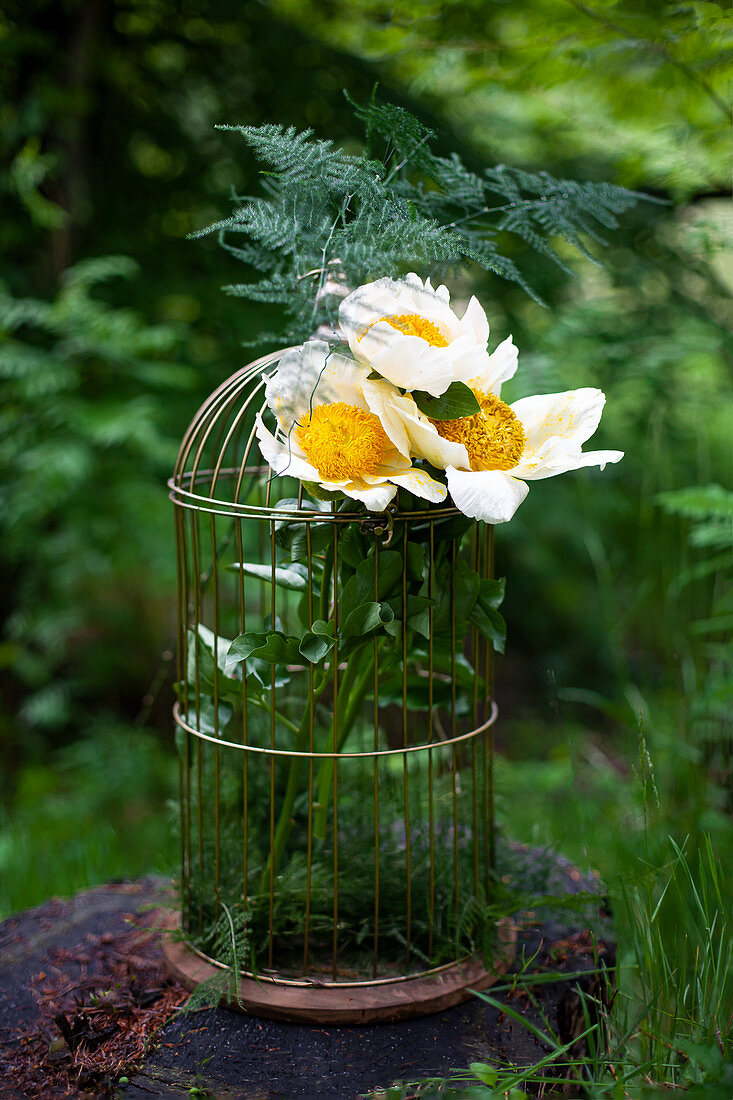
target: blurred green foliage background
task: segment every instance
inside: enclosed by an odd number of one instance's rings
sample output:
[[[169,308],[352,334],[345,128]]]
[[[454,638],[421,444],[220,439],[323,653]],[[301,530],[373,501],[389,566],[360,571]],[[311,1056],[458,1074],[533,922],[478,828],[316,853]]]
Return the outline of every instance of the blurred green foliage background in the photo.
[[[729,137],[733,28],[724,4],[618,0],[391,0],[126,0],[7,0],[0,15],[0,385],[0,760],[0,915],[114,876],[175,869],[176,847],[166,806],[178,783],[170,729],[175,569],[172,517],[165,486],[185,426],[210,390],[255,354],[242,345],[279,323],[273,309],[223,296],[218,287],[242,278],[241,266],[209,240],[188,242],[185,235],[227,214],[231,197],[258,189],[257,168],[236,136],[214,130],[215,123],[284,122],[357,149],[360,133],[341,90],[363,102],[378,80],[381,97],[408,108],[439,133],[437,152],[459,151],[471,168],[500,162],[585,180],[607,180],[646,191],[664,203],[641,203],[603,247],[588,243],[602,265],[570,259],[575,278],[508,241],[513,258],[551,307],[543,310],[516,287],[469,272],[453,292],[479,294],[492,324],[492,346],[511,332],[521,352],[511,396],[598,384],[609,398],[596,446],[626,449],[623,464],[536,484],[513,522],[497,532],[497,569],[507,576],[508,656],[499,666],[502,817],[513,836],[559,846],[611,876],[625,866],[650,804],[661,837],[714,835],[719,859],[733,855],[729,635],[733,614],[729,577],[732,524],[730,357],[733,218]]]

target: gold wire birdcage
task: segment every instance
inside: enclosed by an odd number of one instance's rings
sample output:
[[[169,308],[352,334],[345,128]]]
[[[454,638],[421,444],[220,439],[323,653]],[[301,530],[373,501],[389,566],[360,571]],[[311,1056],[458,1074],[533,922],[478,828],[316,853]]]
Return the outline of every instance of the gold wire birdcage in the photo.
[[[190,984],[225,966],[238,974],[238,1006],[266,1015],[333,1022],[365,1021],[435,1010],[465,997],[467,988],[485,987],[506,964],[508,936],[493,910],[494,804],[492,649],[487,632],[467,623],[462,602],[466,576],[474,587],[492,578],[493,528],[469,521],[452,507],[429,505],[401,493],[387,513],[370,513],[354,500],[323,500],[288,475],[275,478],[259,456],[254,415],[270,416],[264,400],[265,381],[284,353],[277,352],[246,366],[218,388],[197,413],[183,441],[170,487],[175,509],[179,586],[178,693],[175,714],[180,761],[181,923],[186,946],[171,947],[179,974]]]

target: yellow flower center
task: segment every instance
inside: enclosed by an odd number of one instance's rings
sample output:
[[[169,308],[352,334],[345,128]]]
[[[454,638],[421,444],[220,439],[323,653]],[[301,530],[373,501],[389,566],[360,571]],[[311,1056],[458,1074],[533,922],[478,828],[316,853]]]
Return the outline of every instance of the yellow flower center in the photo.
[[[377,416],[345,402],[319,405],[296,428],[296,437],[308,460],[317,470],[323,481],[343,481],[359,479],[365,475],[376,473],[390,444]]]
[[[487,395],[476,389],[475,394],[481,410],[472,416],[453,420],[432,421],[441,436],[451,441],[463,444],[467,449],[471,470],[509,470],[516,466],[524,450],[526,438],[523,426],[511,408],[494,395]]]
[[[401,315],[380,318],[405,335],[420,337],[433,347],[444,347],[448,346],[449,341],[437,325],[429,320],[417,314],[405,314]]]

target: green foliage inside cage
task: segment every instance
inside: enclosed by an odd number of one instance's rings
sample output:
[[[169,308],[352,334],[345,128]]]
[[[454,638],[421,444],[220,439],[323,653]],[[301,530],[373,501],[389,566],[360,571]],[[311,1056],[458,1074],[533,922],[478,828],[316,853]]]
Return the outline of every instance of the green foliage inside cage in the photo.
[[[423,968],[478,951],[488,952],[496,918],[492,895],[494,848],[491,781],[493,750],[485,734],[471,732],[490,720],[491,654],[504,646],[503,582],[490,579],[490,529],[479,529],[454,510],[427,506],[403,493],[399,512],[375,534],[375,521],[350,500],[339,504],[287,497],[269,500],[272,519],[232,517],[215,529],[206,515],[185,518],[179,527],[182,561],[195,552],[198,574],[184,567],[184,605],[189,609],[183,679],[179,684],[183,854],[181,892],[187,932],[208,954],[232,921],[250,970],[292,968],[297,954],[322,966],[325,949],[338,955],[338,969],[363,968],[370,951],[383,969],[406,957]],[[245,495],[244,511],[269,492],[266,480],[254,478]],[[224,633],[238,623],[246,628],[235,637]]]
[[[246,901],[243,888],[243,771],[239,753],[219,756],[219,798],[221,830],[217,844],[214,832],[215,764],[213,752],[204,755],[203,800],[205,819],[201,852],[194,824],[190,876],[182,896],[188,938],[208,954],[220,960],[227,931],[226,905],[237,929],[237,949],[244,969],[255,973],[275,967],[279,976],[330,973],[335,948],[339,975],[365,978],[376,968],[381,976],[399,974],[401,966],[421,970],[476,952],[489,953],[495,938],[498,912],[475,874],[483,874],[474,861],[469,790],[464,790],[455,838],[452,787],[456,777],[447,768],[436,780],[433,793],[435,818],[431,836],[425,783],[414,768],[407,780],[415,790],[410,805],[409,855],[402,797],[405,774],[401,759],[379,770],[379,826],[375,829],[373,769],[339,766],[338,815],[338,851],[335,858],[332,825],[323,839],[309,837],[308,816],[318,792],[305,784],[293,810],[294,827],[286,853],[270,886],[268,874],[270,782],[269,768],[247,767],[248,845]],[[276,767],[276,784],[284,788],[285,769]],[[467,770],[459,774],[464,786],[473,782]],[[379,890],[375,893],[375,862],[379,870]],[[368,741],[371,731],[367,730],[354,743]],[[212,873],[218,858],[218,881]]]

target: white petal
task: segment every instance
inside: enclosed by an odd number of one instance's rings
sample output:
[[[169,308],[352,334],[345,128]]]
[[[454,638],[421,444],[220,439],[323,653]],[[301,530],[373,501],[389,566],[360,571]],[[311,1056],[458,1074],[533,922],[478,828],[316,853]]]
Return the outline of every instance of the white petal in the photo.
[[[448,289],[445,285],[441,285],[437,288],[433,288],[429,276],[424,283],[424,289],[433,294],[445,305],[449,305],[450,299],[450,295]],[[417,288],[422,289],[423,285],[418,276],[414,273],[409,273],[406,277],[405,281],[413,283]]]
[[[579,446],[592,436],[599,424],[606,396],[599,389],[584,388],[556,394],[531,396],[514,402],[511,407],[522,423],[526,436],[526,453],[530,454],[552,437],[560,437]]]
[[[342,491],[348,496],[361,502],[371,511],[383,511],[395,496],[397,491],[397,486],[389,484],[383,484],[372,487],[360,487],[351,483],[348,487],[344,487]]]
[[[487,357],[486,362],[476,374],[468,379],[464,379],[472,388],[480,390],[485,393],[499,396],[502,383],[510,379],[516,373],[518,362],[518,350],[511,335],[499,344],[493,353]]]
[[[404,283],[416,290],[421,291],[426,288],[432,292],[432,285],[429,277],[424,281],[414,272],[409,272],[404,278]]]
[[[495,379],[497,386],[516,369],[516,348],[513,359],[507,367],[506,346],[501,349],[493,367],[486,348],[489,328],[485,313],[475,297],[471,299],[460,321],[450,306],[450,295],[445,285],[434,289],[428,279],[423,283],[413,272],[402,280],[382,279],[358,288],[342,302],[339,311],[340,321],[354,356],[400,388],[409,391],[421,389],[439,397],[453,380],[467,382],[472,378],[481,377],[484,389],[489,391]],[[389,318],[413,314],[438,327],[447,343],[442,349],[415,335],[407,335],[390,323]]]
[[[448,339],[453,339],[461,334],[462,326],[455,314],[450,308],[448,290],[443,286],[434,291],[428,281],[426,285],[412,272],[406,279],[396,280],[387,277],[359,287],[345,298],[339,306],[339,322],[354,355],[360,355],[359,345],[370,327],[383,318],[411,314],[417,314],[438,325]],[[399,339],[405,336],[393,328],[393,339]]]
[[[391,481],[416,495],[435,503],[442,502],[447,496],[447,487],[436,480],[423,470],[412,468],[409,472],[401,475],[391,475]]]
[[[537,480],[561,474],[573,470],[589,466],[603,466],[607,463],[620,461],[624,452],[614,451],[581,452],[580,446],[571,441],[555,437],[547,441],[530,456],[523,455],[521,460],[511,472],[515,476],[528,480]]]
[[[279,475],[288,475],[303,480],[314,482],[320,482],[320,476],[317,470],[305,460],[292,435],[288,441],[279,441],[266,429],[259,412],[256,416],[256,432],[262,456],[275,473]]]
[[[623,458],[625,453],[617,450],[601,450],[603,451],[586,452],[581,455],[581,461],[577,468],[581,468],[595,466],[599,466],[602,471],[608,463],[615,463],[619,461]]]
[[[487,377],[488,392],[499,395],[502,383],[512,378],[516,372],[518,364],[518,350],[511,335],[501,342],[489,358]]]
[[[485,347],[476,343],[472,335],[463,334],[449,344],[444,350],[452,365],[452,380],[459,381],[469,384],[472,379],[484,376],[488,370],[490,359]]]
[[[519,465],[512,473],[530,480],[537,480],[542,479],[585,467],[598,466],[603,469],[607,463],[614,463],[620,461],[624,456],[624,452],[610,450],[591,452],[582,452],[578,450],[562,452],[561,448],[557,448],[554,453],[533,471],[521,472]]]
[[[393,280],[393,284],[401,290],[399,302],[400,308],[393,310],[393,315],[405,312],[417,312],[431,319],[439,316],[444,318],[454,325],[458,321],[455,314],[450,308],[450,295],[448,289],[444,284],[434,289],[429,277],[423,282],[416,273],[410,272],[402,280]]]
[[[446,348],[433,347],[420,337],[402,334],[386,321],[379,321],[371,327],[360,342],[356,353],[361,361],[369,365],[378,373],[398,387],[409,390],[422,390],[439,397],[448,387],[453,379],[452,365]]]
[[[400,475],[409,472],[412,468],[411,460],[396,449],[391,448],[385,451],[374,475],[365,474],[361,477],[367,484],[376,483],[382,480],[393,480],[393,475]]]
[[[301,419],[316,405],[340,401],[366,408],[358,383],[361,367],[353,360],[332,350],[328,344],[319,340],[312,340],[286,353],[279,362],[276,371],[268,378],[265,392],[268,405],[275,414],[281,427],[287,432],[293,423]]]
[[[494,524],[505,522],[510,520],[528,493],[529,487],[523,482],[502,471],[466,471],[447,468],[448,489],[455,504],[466,516]]]
[[[413,398],[407,395],[397,395],[390,398],[389,405],[401,419],[410,441],[410,453],[415,457],[423,458],[439,470],[449,466],[469,468],[469,462],[467,450],[463,444],[447,440],[440,436],[433,424],[417,407]]]
[[[361,286],[348,295],[339,305],[339,323],[349,342],[352,352],[356,355],[359,343],[368,329],[381,317],[394,315],[406,311],[399,308],[400,297],[411,290],[404,284],[387,277]]]
[[[485,349],[489,338],[490,330],[489,324],[485,312],[476,297],[472,296],[462,318],[462,322],[463,326],[468,328],[473,335],[476,342]]]
[[[389,383],[383,380],[368,379],[368,371],[365,367],[361,379],[361,385],[369,410],[378,417],[386,434],[397,450],[404,455],[410,457],[410,441],[403,421],[392,404],[392,399],[400,396],[399,392]]]

